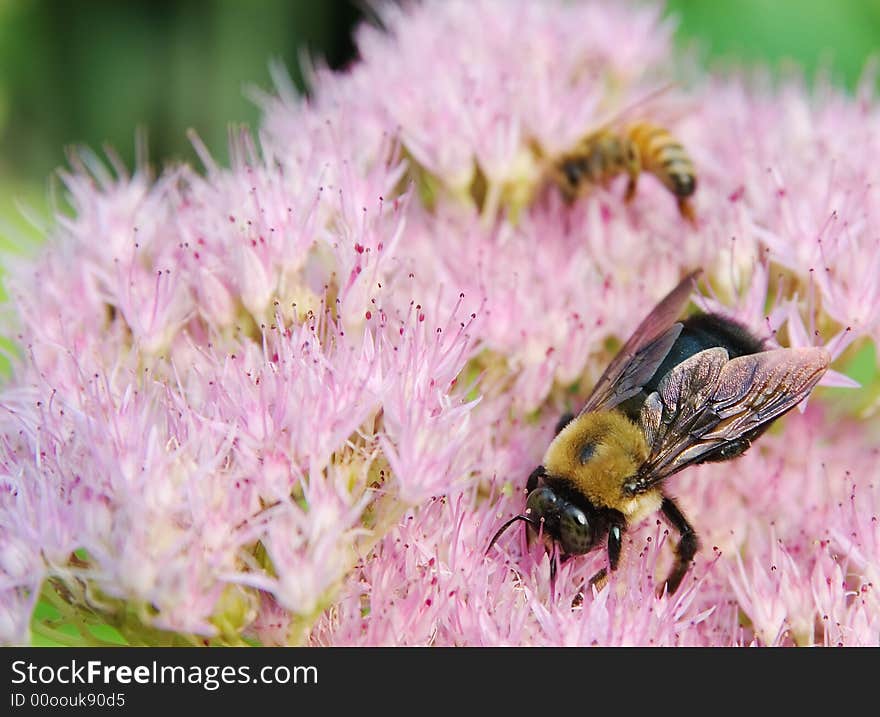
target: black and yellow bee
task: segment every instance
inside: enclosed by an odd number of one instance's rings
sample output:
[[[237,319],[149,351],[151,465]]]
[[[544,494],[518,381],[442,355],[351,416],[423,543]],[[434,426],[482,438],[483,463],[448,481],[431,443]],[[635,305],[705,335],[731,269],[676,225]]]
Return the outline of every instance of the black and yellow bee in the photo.
[[[588,553],[605,540],[609,563],[590,582],[601,585],[619,564],[626,527],[659,510],[680,535],[675,564],[665,583],[669,595],[678,588],[698,548],[697,534],[673,499],[663,490],[665,479],[690,465],[729,460],[742,454],[772,423],[806,397],[828,368],[831,356],[822,348],[796,348],[765,350],[763,342],[738,323],[717,314],[699,314],[677,322],[688,301],[698,272],[689,275],[651,311],[606,369],[578,415],[563,417],[541,463],[528,477],[526,510],[502,525],[489,544],[490,549],[509,526],[519,520],[541,533],[551,556],[551,582],[555,581],[557,561]]]
[[[555,157],[550,164],[550,175],[566,200],[570,202],[587,193],[595,185],[605,186],[615,177],[625,174],[629,177],[625,198],[628,203],[635,196],[639,175],[643,172],[651,173],[675,196],[681,215],[691,222],[695,222],[695,216],[689,200],[697,188],[696,174],[692,160],[680,142],[669,132],[661,126],[640,120],[617,131],[607,126],[585,136],[570,150]]]

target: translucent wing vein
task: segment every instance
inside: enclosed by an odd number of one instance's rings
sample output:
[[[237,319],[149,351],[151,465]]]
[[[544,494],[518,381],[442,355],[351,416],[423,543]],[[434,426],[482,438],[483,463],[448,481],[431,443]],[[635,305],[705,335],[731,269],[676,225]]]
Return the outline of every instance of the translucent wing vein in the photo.
[[[728,353],[722,348],[712,348],[694,355],[674,368],[659,384],[657,392],[647,398],[641,412],[641,424],[650,448],[649,458],[626,488],[633,493],[642,492],[672,474],[712,453],[748,440],[768,424],[795,406],[806,397],[828,368],[831,356],[822,348],[780,349],[756,353],[728,360]]]

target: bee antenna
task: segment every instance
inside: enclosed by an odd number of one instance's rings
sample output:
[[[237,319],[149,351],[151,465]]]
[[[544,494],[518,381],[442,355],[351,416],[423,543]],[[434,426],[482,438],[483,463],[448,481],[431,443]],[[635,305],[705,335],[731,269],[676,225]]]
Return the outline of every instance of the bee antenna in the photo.
[[[515,516],[503,524],[499,530],[495,534],[486,549],[485,554],[487,554],[498,539],[514,522],[521,520],[537,527],[536,521],[524,514],[520,514]]]

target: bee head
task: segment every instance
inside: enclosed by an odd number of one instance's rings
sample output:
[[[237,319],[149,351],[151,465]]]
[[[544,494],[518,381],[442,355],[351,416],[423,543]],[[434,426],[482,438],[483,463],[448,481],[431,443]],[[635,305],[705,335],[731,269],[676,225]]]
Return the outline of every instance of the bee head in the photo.
[[[542,526],[544,535],[558,542],[564,553],[571,555],[578,555],[588,553],[599,540],[595,511],[583,509],[561,495],[550,486],[544,485],[531,492],[528,497],[525,515],[533,526]]]
[[[544,485],[532,491],[529,495],[524,513],[513,517],[501,526],[492,539],[487,548],[487,553],[507,528],[515,522],[522,521],[527,523],[544,536],[545,540],[557,542],[565,554],[578,555],[588,553],[602,537],[606,526],[595,510],[590,507],[585,509],[575,504],[549,486]]]

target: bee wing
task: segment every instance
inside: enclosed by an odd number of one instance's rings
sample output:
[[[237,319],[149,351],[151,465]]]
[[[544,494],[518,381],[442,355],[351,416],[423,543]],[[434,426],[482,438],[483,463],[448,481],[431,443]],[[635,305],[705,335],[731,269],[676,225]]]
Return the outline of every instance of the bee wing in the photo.
[[[752,354],[728,360],[727,350],[714,347],[696,354],[675,367],[659,383],[657,392],[651,394],[644,404],[640,420],[650,449],[649,457],[636,476],[625,485],[631,493],[643,492],[663,479],[715,451],[755,436],[757,431],[795,406],[806,397],[828,368],[831,356],[822,348],[779,349]]]
[[[684,278],[651,312],[642,322],[610,363],[597,382],[580,413],[581,414],[600,409],[613,407],[638,393],[642,387],[654,374],[665,358],[681,331],[683,325],[675,322],[686,306],[700,270],[696,270]]]
[[[666,94],[676,87],[679,83],[667,82],[651,89],[622,106],[604,111],[588,129],[582,133],[577,141],[565,151],[546,151],[539,143],[535,144],[534,149],[540,157],[547,159],[551,168],[568,156],[580,154],[584,146],[589,146],[593,139],[604,132],[608,131],[613,125],[620,123],[637,112],[644,113],[644,108],[650,105],[650,103]]]
[[[586,136],[595,134],[623,120],[635,112],[643,112],[650,103],[664,96],[680,85],[676,82],[666,82],[648,90],[625,105],[616,108],[610,111],[606,111],[597,121],[594,128],[589,131]]]

